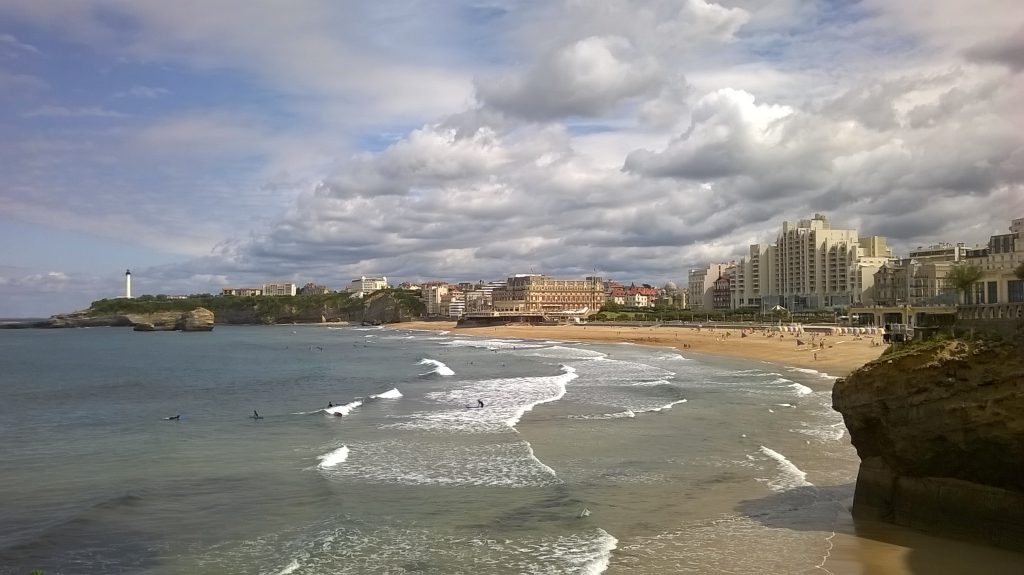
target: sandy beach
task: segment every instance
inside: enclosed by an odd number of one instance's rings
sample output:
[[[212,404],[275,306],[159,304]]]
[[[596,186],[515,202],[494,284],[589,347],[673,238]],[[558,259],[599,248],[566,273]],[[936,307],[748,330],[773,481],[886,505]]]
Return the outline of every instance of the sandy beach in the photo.
[[[872,337],[837,336],[813,337],[808,335],[798,338],[790,334],[775,334],[770,338],[760,330],[743,337],[740,329],[694,328],[680,326],[652,327],[573,325],[546,326],[516,325],[489,327],[455,328],[455,322],[410,322],[394,325],[403,329],[446,330],[469,335],[507,337],[529,339],[548,339],[566,341],[587,341],[607,343],[626,342],[644,345],[670,347],[689,352],[765,361],[795,367],[812,369],[835,376],[844,376],[861,366],[877,358],[885,350],[884,346],[872,344]],[[874,341],[880,342],[880,336],[875,336]]]
[[[887,346],[881,344],[881,336],[818,336],[812,341],[810,335],[799,337],[804,345],[798,345],[797,338],[788,333],[769,337],[762,331],[751,331],[743,338],[740,329],[669,327],[651,327],[576,325],[543,326],[521,325],[457,328],[455,322],[410,322],[388,326],[397,329],[444,331],[473,336],[606,343],[628,342],[633,344],[676,348],[682,352],[734,357],[814,370],[841,378],[880,356]],[[855,522],[849,514],[853,499],[843,502],[846,512],[840,514],[832,528],[828,553],[816,571],[838,575],[952,575],[971,572],[981,566],[988,574],[1018,574],[1024,555],[982,545],[936,537],[894,525],[874,522]]]

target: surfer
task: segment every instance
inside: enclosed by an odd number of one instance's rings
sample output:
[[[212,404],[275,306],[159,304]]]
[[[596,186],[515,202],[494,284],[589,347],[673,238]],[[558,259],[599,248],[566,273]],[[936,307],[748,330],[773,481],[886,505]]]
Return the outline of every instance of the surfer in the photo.
[[[255,420],[257,420],[262,419],[262,418],[255,409],[254,411],[254,415],[251,417]]]
[[[180,418],[180,414],[176,414],[178,415],[167,417],[165,417],[164,420],[179,420]]]
[[[482,399],[478,399],[478,403],[477,407],[479,408],[483,408],[484,407],[484,403]]]
[[[330,408],[334,407],[332,402],[330,401],[329,400],[328,408]]]

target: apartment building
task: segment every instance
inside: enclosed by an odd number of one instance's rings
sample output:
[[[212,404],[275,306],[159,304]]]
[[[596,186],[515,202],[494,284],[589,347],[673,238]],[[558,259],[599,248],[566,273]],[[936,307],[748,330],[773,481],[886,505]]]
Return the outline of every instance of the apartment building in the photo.
[[[575,312],[585,316],[595,314],[605,302],[605,287],[601,277],[591,277],[581,280],[558,279],[538,274],[519,274],[507,279],[505,286],[494,290],[492,295],[494,311],[506,313],[543,314],[550,313]]]
[[[228,287],[222,289],[221,295],[232,296],[260,296],[264,294],[262,288],[240,288]]]
[[[968,300],[964,304],[985,305],[1016,303],[1024,303],[1024,279],[1016,277],[1016,268],[1024,263],[1024,218],[1019,218],[1011,221],[1009,234],[992,235],[985,248],[968,250],[965,262],[981,269],[983,275],[968,294]]]
[[[960,243],[954,244],[946,242],[927,246],[919,246],[915,249],[909,251],[909,259],[913,260],[921,264],[925,264],[933,262],[958,262],[964,259],[968,250],[964,243]]]
[[[421,297],[425,304],[427,317],[439,317],[446,316],[447,312],[445,300],[449,293],[449,285],[445,282],[426,282],[421,285]]]
[[[448,293],[442,297],[440,308],[441,315],[453,319],[460,319],[466,310],[466,305],[465,292],[458,288],[454,287],[449,287]]]
[[[691,269],[688,273],[688,289],[690,308],[694,310],[709,310],[714,309],[714,295],[713,290],[715,281],[726,274],[727,269],[735,263],[716,263],[703,268]]]
[[[297,292],[297,287],[295,283],[287,282],[279,282],[275,283],[264,283],[262,289],[264,296],[295,296]]]
[[[767,246],[755,244],[749,246],[747,255],[729,271],[732,308],[751,308],[766,309],[779,305],[793,311],[824,309],[860,304],[869,305],[874,301],[875,273],[894,258],[883,236],[858,237],[858,231],[849,229],[833,229],[825,215],[815,214],[814,218],[802,220],[796,223],[784,222],[775,243]]]
[[[389,287],[386,276],[376,277],[361,276],[360,278],[353,279],[350,283],[346,291],[353,294],[356,297],[361,298],[374,292],[382,289],[386,289]]]
[[[873,301],[874,305],[889,306],[909,305],[919,307],[941,305],[956,305],[956,288],[950,284],[947,278],[950,268],[957,264],[953,261],[940,261],[935,259],[922,263],[913,258],[905,258],[886,263],[875,272]]]

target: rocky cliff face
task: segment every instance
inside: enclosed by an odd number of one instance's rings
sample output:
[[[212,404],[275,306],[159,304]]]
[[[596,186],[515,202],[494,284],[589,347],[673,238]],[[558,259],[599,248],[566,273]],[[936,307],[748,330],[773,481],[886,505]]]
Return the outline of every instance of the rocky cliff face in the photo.
[[[884,520],[924,530],[985,541],[1013,548],[1024,548],[1024,343],[945,341],[924,348],[885,356],[836,382],[833,392],[833,407],[841,412],[862,462],[859,470],[853,511],[855,516]]]
[[[136,331],[212,331],[215,320],[213,312],[204,308],[197,308],[187,312],[162,312],[146,314],[122,314],[91,316],[85,312],[57,315],[43,322],[38,322],[28,327],[52,328],[94,327],[105,326],[117,327],[124,326],[133,326]]]

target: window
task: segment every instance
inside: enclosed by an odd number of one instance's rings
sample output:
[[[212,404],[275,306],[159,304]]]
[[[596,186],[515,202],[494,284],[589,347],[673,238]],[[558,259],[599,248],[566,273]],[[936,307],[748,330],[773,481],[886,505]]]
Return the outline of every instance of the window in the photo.
[[[1024,280],[1012,280],[1008,282],[1008,301],[1014,303],[1020,303],[1024,302]]]
[[[984,304],[984,282],[978,282],[973,285],[973,296],[968,303],[979,304]]]
[[[998,302],[997,289],[997,282],[991,281],[987,283],[987,291],[988,291],[986,303],[993,304]]]

